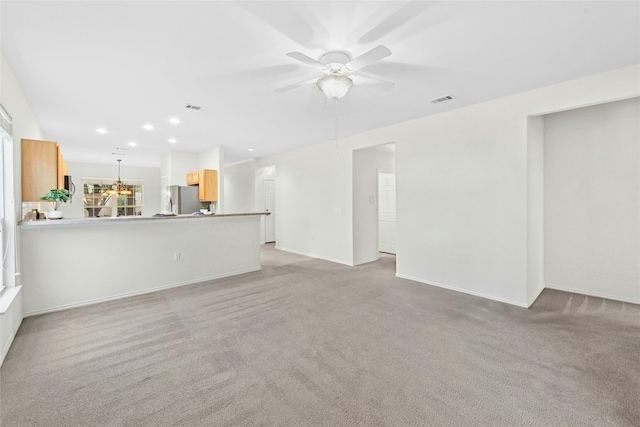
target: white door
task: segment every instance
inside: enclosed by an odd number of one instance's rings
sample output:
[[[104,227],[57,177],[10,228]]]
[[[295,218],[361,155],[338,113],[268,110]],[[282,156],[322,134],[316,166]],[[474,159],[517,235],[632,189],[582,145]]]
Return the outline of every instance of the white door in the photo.
[[[378,251],[394,254],[396,253],[396,194],[395,173],[378,172],[378,219],[379,223],[378,228]]]
[[[6,259],[5,248],[8,248],[8,242],[6,242],[6,238],[3,231],[4,221],[4,175],[5,171],[3,154],[5,142],[4,139],[4,130],[0,129],[0,165],[2,165],[2,169],[0,172],[0,249],[0,257],[0,293],[4,287],[4,260]]]
[[[271,214],[266,216],[265,223],[265,243],[275,242],[275,218],[276,214],[275,197],[275,180],[265,180],[265,210]]]

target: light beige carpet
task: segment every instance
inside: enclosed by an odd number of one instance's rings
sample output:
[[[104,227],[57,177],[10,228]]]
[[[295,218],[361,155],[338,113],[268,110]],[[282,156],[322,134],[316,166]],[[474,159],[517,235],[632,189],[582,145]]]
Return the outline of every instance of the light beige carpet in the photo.
[[[395,257],[385,255],[380,261],[355,268],[278,251],[268,245],[263,248],[263,271],[25,319],[0,372],[0,419],[2,426],[541,426],[640,426],[640,306],[546,290],[529,310],[395,278]]]

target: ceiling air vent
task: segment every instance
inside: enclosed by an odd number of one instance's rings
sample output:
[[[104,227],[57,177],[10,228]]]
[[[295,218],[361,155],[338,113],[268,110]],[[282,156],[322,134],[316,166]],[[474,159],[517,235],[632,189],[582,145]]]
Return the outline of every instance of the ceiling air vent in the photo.
[[[447,95],[445,96],[439,97],[431,100],[430,102],[436,104],[454,99],[455,98],[451,95]]]
[[[190,109],[198,111],[202,109],[202,107],[200,106],[195,105],[191,104],[187,104],[186,107],[188,109]]]

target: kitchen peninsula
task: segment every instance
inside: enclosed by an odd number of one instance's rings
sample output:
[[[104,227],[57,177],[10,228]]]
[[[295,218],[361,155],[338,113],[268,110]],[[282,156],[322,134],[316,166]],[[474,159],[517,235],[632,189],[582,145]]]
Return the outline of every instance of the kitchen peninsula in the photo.
[[[126,217],[70,219],[21,222],[21,270],[23,289],[23,313],[27,316],[135,295],[260,270],[260,216],[269,213],[244,213],[246,214],[189,215],[157,217]]]

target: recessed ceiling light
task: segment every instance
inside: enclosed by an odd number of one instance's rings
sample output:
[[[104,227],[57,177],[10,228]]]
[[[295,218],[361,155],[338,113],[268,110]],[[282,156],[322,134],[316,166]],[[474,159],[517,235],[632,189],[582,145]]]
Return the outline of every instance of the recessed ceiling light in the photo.
[[[145,124],[144,126],[143,124],[143,128],[146,130],[150,130],[149,131],[154,129],[152,125],[150,124]]]
[[[180,122],[181,121],[177,118],[173,117],[169,119],[169,122],[173,124],[179,124]]]
[[[98,133],[102,134],[106,134],[108,132],[103,128],[99,128],[95,131]]]
[[[248,151],[252,152],[255,151],[253,148],[249,148]]]
[[[133,141],[130,141],[128,144],[129,146],[134,147],[138,144],[137,143]]]
[[[172,138],[168,140],[168,142],[173,144],[177,142],[178,141],[174,138]]]

